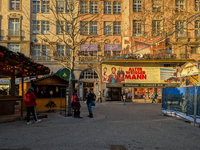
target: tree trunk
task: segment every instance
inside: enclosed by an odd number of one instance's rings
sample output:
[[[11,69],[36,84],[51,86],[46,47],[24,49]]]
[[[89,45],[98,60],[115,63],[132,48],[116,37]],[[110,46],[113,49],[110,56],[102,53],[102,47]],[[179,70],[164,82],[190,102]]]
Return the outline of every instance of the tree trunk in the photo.
[[[72,116],[71,109],[71,104],[72,96],[73,86],[73,81],[72,83],[73,79],[74,63],[74,58],[72,57],[73,58],[72,61],[72,67],[70,73],[69,84],[69,88],[68,103],[68,112],[67,116]]]

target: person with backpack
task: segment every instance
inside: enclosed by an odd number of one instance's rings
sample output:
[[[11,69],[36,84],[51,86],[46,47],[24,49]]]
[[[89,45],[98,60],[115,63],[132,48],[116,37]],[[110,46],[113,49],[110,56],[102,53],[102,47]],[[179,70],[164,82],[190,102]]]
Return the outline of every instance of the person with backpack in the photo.
[[[36,101],[37,99],[34,93],[34,88],[32,87],[28,89],[30,90],[25,94],[25,99],[24,97],[25,103],[26,108],[27,106],[27,123],[28,125],[32,123],[30,120],[30,112],[32,112],[32,114],[35,120],[35,124],[36,123],[42,122],[40,121],[42,120],[37,118],[36,109],[36,105],[37,105]]]
[[[87,101],[87,105],[89,113],[88,117],[90,118],[94,118],[93,117],[92,106],[91,108],[92,104],[93,100],[94,100],[94,96],[92,92],[94,90],[90,89],[88,92],[88,94],[86,96]]]
[[[83,118],[81,117],[80,116],[80,109],[81,107],[77,93],[77,90],[75,89],[72,95],[72,99],[71,108],[74,109],[74,118]]]

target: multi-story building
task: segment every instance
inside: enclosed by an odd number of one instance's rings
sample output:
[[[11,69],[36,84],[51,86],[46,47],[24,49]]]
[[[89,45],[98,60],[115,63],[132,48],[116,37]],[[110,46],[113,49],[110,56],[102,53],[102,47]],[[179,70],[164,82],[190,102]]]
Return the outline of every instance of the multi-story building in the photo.
[[[156,90],[155,87],[163,87],[160,77],[160,68],[171,67],[182,64],[187,61],[192,59],[199,60],[199,30],[199,17],[185,27],[181,30],[171,34],[198,15],[200,10],[200,4],[199,0],[108,0],[82,0],[78,1],[62,0],[0,0],[0,44],[7,47],[11,50],[17,52],[21,52],[30,57],[34,60],[47,66],[55,73],[64,66],[70,67],[71,50],[67,43],[76,43],[78,51],[75,55],[75,64],[74,73],[80,95],[83,99],[88,88],[94,88],[96,95],[99,90],[109,93],[119,93],[117,97],[112,99],[120,99],[120,94],[124,88],[125,90],[131,87],[132,95],[137,95],[137,90],[146,88],[146,93],[150,93]],[[159,73],[154,76],[152,80],[142,81],[141,80],[129,82],[129,81],[123,83],[117,84],[102,83],[102,76],[105,65],[117,67],[136,67],[152,74],[151,70],[154,69]],[[74,30],[79,30],[78,35],[74,35]],[[131,53],[135,54],[123,57],[120,56]],[[114,60],[109,60],[115,57],[122,57]],[[158,41],[168,35],[163,41]],[[138,86],[141,82],[142,88]],[[70,21],[74,21],[74,25]]]

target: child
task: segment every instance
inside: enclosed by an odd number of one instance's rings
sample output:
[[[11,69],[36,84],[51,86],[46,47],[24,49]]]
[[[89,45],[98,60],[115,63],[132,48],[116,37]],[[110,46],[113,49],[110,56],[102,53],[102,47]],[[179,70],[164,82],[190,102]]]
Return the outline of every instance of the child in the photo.
[[[124,75],[122,74],[119,75],[119,81],[120,79],[121,83],[124,83]]]

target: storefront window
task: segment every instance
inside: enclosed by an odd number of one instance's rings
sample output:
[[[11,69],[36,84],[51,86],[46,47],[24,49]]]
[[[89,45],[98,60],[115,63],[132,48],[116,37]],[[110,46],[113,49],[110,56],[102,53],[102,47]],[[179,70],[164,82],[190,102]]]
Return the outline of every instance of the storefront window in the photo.
[[[162,88],[155,88],[155,91],[156,99],[161,99],[162,95]]]
[[[153,88],[135,88],[135,97],[133,98],[138,99],[150,99],[152,94],[153,94]]]

